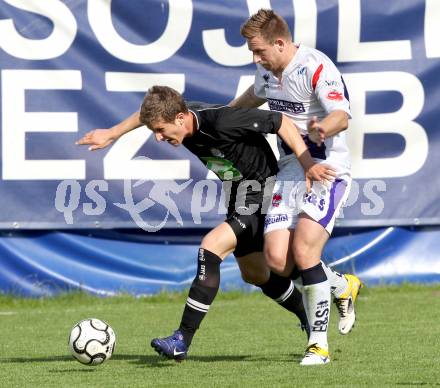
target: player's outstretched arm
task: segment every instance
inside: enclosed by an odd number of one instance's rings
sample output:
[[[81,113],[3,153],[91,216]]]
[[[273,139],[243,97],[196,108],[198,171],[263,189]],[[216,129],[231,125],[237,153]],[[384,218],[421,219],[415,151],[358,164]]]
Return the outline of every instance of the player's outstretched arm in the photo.
[[[336,174],[335,170],[330,166],[325,164],[315,162],[311,156],[309,151],[297,128],[290,118],[283,115],[281,127],[278,131],[278,134],[283,140],[293,151],[304,170],[305,174],[307,191],[310,191],[312,181],[327,181],[332,182]]]
[[[76,142],[77,145],[89,145],[89,150],[92,151],[99,149],[105,148],[116,140],[123,135],[128,132],[143,125],[140,121],[139,116],[139,112],[136,112],[124,120],[112,127],[108,129],[96,129],[89,132]]]
[[[228,104],[230,107],[241,108],[255,108],[261,106],[265,101],[265,99],[260,98],[255,95],[254,91],[254,87],[252,84],[244,93],[237,97]]]

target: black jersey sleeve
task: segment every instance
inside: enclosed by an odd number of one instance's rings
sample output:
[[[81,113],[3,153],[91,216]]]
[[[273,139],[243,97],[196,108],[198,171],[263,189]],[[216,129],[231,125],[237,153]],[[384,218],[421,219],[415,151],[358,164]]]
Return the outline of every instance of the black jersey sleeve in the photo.
[[[256,109],[224,107],[219,113],[218,119],[216,124],[217,130],[227,131],[229,135],[235,137],[235,136],[240,137],[249,135],[249,132],[268,133],[277,133],[281,126],[282,120],[282,113]]]

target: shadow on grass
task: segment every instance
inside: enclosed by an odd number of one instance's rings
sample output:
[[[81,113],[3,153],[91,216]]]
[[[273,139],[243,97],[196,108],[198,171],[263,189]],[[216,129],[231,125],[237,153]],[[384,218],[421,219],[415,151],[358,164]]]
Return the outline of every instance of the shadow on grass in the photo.
[[[304,353],[293,353],[288,355],[288,360],[286,361],[292,361],[297,363],[301,362],[304,357]]]
[[[249,355],[227,355],[205,356],[196,355],[189,357],[188,361],[199,362],[285,362],[299,362],[303,356],[302,354],[290,354],[288,355],[269,356]],[[132,364],[158,368],[171,366],[180,363],[155,355],[116,354],[112,356],[112,360],[127,361]],[[26,357],[0,358],[0,364],[5,363],[39,363],[62,362],[71,362],[76,360],[72,357],[68,356],[52,356],[50,357]],[[96,369],[86,367],[80,368],[64,370],[52,370],[51,372],[57,373],[81,371],[82,372],[90,372]]]
[[[440,385],[440,383],[436,383],[428,382],[430,383],[424,382],[397,382],[396,385],[411,386],[422,386],[426,385],[433,386],[433,385],[438,386]]]
[[[93,373],[98,370],[95,368],[89,367],[85,365],[83,366],[85,367],[79,368],[60,369],[53,369],[48,371],[51,373],[57,373],[61,374],[66,373]]]
[[[209,356],[191,355],[186,362],[204,362],[208,363],[217,362],[292,362],[299,362],[302,358],[304,354],[292,354],[288,355],[270,356],[246,355],[223,355]],[[130,356],[132,355],[120,355],[114,357],[117,359],[128,360],[130,363],[147,367],[155,367],[159,368],[164,367],[169,367],[173,365],[178,365],[181,363],[160,356],[154,355]]]
[[[177,362],[158,355],[144,355],[137,358],[129,359],[130,363],[146,367],[155,368],[169,367],[174,365],[178,365],[190,361],[197,362],[238,362],[247,361],[252,357],[246,355],[236,356],[232,355],[230,356],[226,355],[210,356],[190,356],[189,361],[182,362]],[[127,359],[122,354],[120,359]]]
[[[22,363],[43,362],[54,362],[71,361],[75,359],[71,356],[52,356],[50,357],[32,357],[34,358],[26,357],[18,357],[4,358],[0,358],[0,364],[3,363]]]

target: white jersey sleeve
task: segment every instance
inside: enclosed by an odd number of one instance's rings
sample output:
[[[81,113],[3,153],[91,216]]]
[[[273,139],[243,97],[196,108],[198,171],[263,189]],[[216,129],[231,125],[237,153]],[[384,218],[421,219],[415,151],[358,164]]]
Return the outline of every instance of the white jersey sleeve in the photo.
[[[340,73],[332,62],[329,60],[321,63],[313,63],[318,65],[308,69],[310,71],[310,81],[312,89],[319,103],[326,112],[328,114],[336,110],[341,110],[347,113],[350,119],[351,117],[348,92],[342,77]]]

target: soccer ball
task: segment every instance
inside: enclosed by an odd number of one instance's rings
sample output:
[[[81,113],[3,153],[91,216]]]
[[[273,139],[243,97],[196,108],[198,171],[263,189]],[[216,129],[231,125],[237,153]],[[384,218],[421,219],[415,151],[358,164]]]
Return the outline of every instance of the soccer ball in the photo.
[[[84,364],[91,365],[97,365],[101,364],[112,356],[115,346],[115,334],[112,328],[104,321],[94,318],[90,318],[78,322],[71,330],[68,343],[70,351],[75,359]]]

